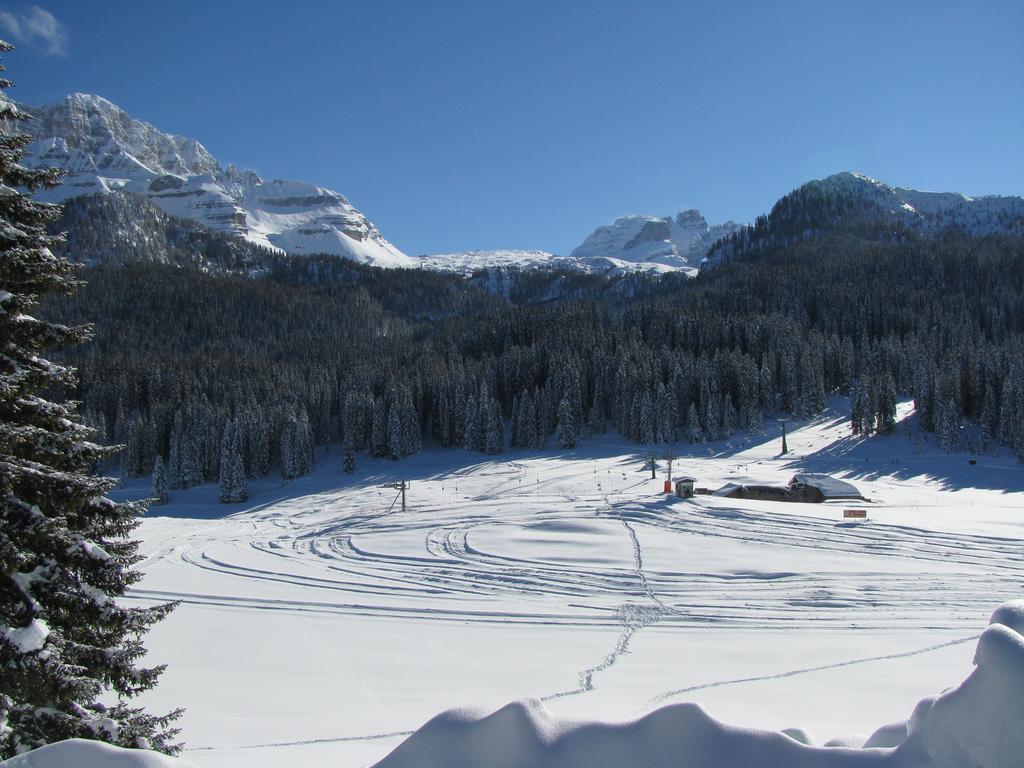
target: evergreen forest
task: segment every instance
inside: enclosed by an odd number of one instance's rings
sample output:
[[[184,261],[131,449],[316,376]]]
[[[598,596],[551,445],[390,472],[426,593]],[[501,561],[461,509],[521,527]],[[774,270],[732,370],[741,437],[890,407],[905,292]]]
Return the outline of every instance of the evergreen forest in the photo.
[[[496,271],[467,278],[422,270],[381,270],[330,257],[281,257],[162,217],[166,246],[158,262],[118,257],[82,271],[83,289],[44,306],[48,319],[71,325],[94,324],[94,341],[65,351],[63,359],[81,370],[77,393],[84,416],[111,443],[122,444],[121,467],[128,476],[150,474],[160,462],[160,482],[173,489],[219,480],[224,501],[244,499],[245,478],[276,472],[289,479],[310,471],[316,450],[337,446],[340,471],[352,471],[361,455],[401,459],[430,444],[495,455],[510,448],[568,448],[610,428],[642,444],[720,439],[737,430],[757,430],[768,413],[806,417],[821,411],[833,392],[851,396],[853,433],[892,430],[898,397],[913,396],[920,425],[946,447],[984,451],[1001,442],[1024,456],[1024,244],[1015,237],[972,237],[951,231],[934,238],[867,227],[862,219],[784,244],[741,235],[728,264],[695,277]],[[68,205],[56,227],[71,231],[65,249],[72,259],[99,236],[89,234],[104,218],[77,214],[74,205],[103,205],[85,197]]]

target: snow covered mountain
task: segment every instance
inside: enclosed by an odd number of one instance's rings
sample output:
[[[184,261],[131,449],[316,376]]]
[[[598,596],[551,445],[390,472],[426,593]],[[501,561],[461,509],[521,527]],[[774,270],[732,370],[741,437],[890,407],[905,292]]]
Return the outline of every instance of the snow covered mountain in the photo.
[[[421,256],[420,263],[424,268],[468,274],[485,269],[566,270],[590,273],[616,274],[639,272],[661,273],[675,271],[696,272],[696,267],[715,241],[740,229],[740,225],[731,221],[718,225],[709,225],[699,211],[692,209],[678,213],[675,217],[628,216],[618,219],[611,225],[599,227],[566,257],[542,251],[506,250],[481,250]]]
[[[418,257],[420,267],[469,275],[476,271],[500,269],[577,271],[588,273],[619,274],[640,271],[656,273],[682,271],[693,274],[708,256],[712,264],[728,261],[737,247],[743,247],[763,234],[755,227],[746,227],[733,221],[711,225],[697,209],[687,209],[674,217],[626,216],[598,228],[567,256],[533,250],[476,250]],[[768,217],[762,217],[773,240],[787,243],[858,220],[877,222],[896,221],[904,227],[931,235],[953,228],[972,235],[1009,234],[1024,236],[1024,198],[999,196],[971,197],[960,193],[930,192],[891,186],[860,173],[844,172],[809,182],[777,202]],[[743,238],[739,245],[730,241],[734,234]]]
[[[28,109],[36,118],[22,127],[34,137],[29,165],[61,167],[68,175],[60,188],[40,193],[39,198],[55,202],[82,195],[121,189],[145,195],[168,214],[197,221],[211,229],[233,235],[262,246],[292,254],[328,253],[379,266],[412,268],[417,263],[384,238],[374,225],[339,193],[309,183],[280,180],[264,180],[252,171],[243,171],[231,166],[223,167],[197,140],[163,133],[150,124],[132,118],[113,103],[98,96],[76,93],[54,104]]]
[[[911,228],[934,234],[952,227],[971,235],[1010,234],[1024,235],[1024,198],[1011,196],[989,196],[971,197],[960,193],[924,191],[892,186],[858,172],[842,172],[817,181],[810,182],[804,186],[819,193],[859,202],[863,208],[897,220]]]
[[[141,194],[166,213],[266,248],[295,255],[326,253],[381,267],[418,267],[467,275],[479,270],[508,269],[536,271],[568,270],[589,273],[695,271],[706,257],[708,265],[724,263],[747,249],[790,243],[852,221],[889,222],[930,235],[952,228],[974,235],[1005,233],[1024,236],[1024,199],[1017,197],[973,197],[895,187],[859,173],[844,172],[808,183],[783,198],[753,227],[742,227],[733,221],[712,225],[694,208],[671,217],[627,216],[598,228],[567,256],[514,249],[458,252],[410,258],[382,236],[378,229],[340,193],[307,182],[268,180],[229,164],[224,168],[198,140],[164,133],[99,96],[75,93],[56,103],[27,109],[36,119],[21,127],[34,137],[28,165],[61,167],[68,175],[61,187],[38,193],[41,199],[58,202],[83,195],[121,190]],[[103,253],[103,243],[97,243],[96,253]]]
[[[629,216],[618,219],[611,225],[599,227],[580,245],[572,251],[572,256],[585,259],[604,258],[637,264],[658,264],[677,269],[696,267],[715,241],[738,230],[740,226],[732,221],[710,226],[697,209],[690,209],[679,213],[674,217]]]
[[[769,214],[757,218],[753,227],[744,227],[735,237],[717,242],[709,251],[702,266],[713,268],[745,255],[755,254],[774,247],[784,247],[824,233],[844,230],[870,237],[892,237],[903,231],[930,237],[949,231],[957,231],[974,236],[1003,234],[1024,237],[1024,198],[1012,196],[988,196],[972,197],[959,193],[931,192],[893,186],[857,172],[842,172],[819,180],[810,181],[778,200]]]

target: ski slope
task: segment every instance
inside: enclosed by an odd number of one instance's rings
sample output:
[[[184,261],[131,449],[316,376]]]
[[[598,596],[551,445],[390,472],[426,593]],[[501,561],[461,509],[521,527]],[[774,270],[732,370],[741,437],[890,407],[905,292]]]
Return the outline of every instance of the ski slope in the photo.
[[[272,477],[250,483],[250,502],[233,507],[218,504],[213,486],[173,492],[170,506],[155,507],[140,528],[146,577],[132,592],[133,601],[182,600],[182,605],[149,635],[150,661],[170,664],[161,684],[144,702],[157,710],[184,705],[185,760],[205,768],[295,765],[365,766],[380,760],[435,714],[458,705],[493,711],[514,700],[536,698],[558,719],[634,720],[657,707],[693,701],[729,725],[777,730],[798,727],[820,743],[837,736],[860,743],[881,725],[908,719],[917,701],[959,683],[969,673],[978,636],[999,603],[1024,596],[1024,479],[1013,457],[944,454],[911,429],[905,402],[896,436],[851,439],[841,399],[822,418],[789,427],[789,455],[779,456],[778,428],[716,444],[676,444],[674,470],[712,488],[736,480],[784,483],[798,471],[828,472],[852,481],[873,502],[853,505],[777,503],[703,496],[687,501],[663,494],[665,459],[651,480],[644,447],[601,436],[570,452],[512,452],[493,458],[433,449],[398,463],[361,459],[354,476],[341,475],[336,451],[323,456],[313,474],[287,483]],[[401,479],[412,482],[405,513],[384,484]],[[867,522],[844,522],[844,505],[868,509]]]

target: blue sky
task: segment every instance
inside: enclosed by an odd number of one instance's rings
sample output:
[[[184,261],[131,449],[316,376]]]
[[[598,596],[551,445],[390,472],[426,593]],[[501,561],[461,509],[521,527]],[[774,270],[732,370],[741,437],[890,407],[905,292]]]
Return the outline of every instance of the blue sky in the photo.
[[[598,225],[628,213],[663,215],[697,206],[711,221],[748,221],[801,182],[842,170],[859,170],[898,185],[980,194],[1024,194],[1024,3],[871,2],[487,2],[421,2],[101,1],[14,3],[0,1],[0,33],[19,45],[6,59],[16,99],[37,104],[76,91],[99,93],[165,131],[196,137],[219,159],[271,176],[311,181],[343,192],[408,254],[479,248],[534,248],[566,253]]]

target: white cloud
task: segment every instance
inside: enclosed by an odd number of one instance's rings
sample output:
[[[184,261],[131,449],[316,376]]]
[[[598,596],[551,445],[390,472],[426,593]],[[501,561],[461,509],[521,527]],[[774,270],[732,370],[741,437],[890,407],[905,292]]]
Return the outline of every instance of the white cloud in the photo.
[[[57,56],[66,56],[68,52],[68,35],[65,28],[52,13],[38,6],[33,5],[18,13],[0,9],[0,27],[15,41],[40,50],[46,55]]]

